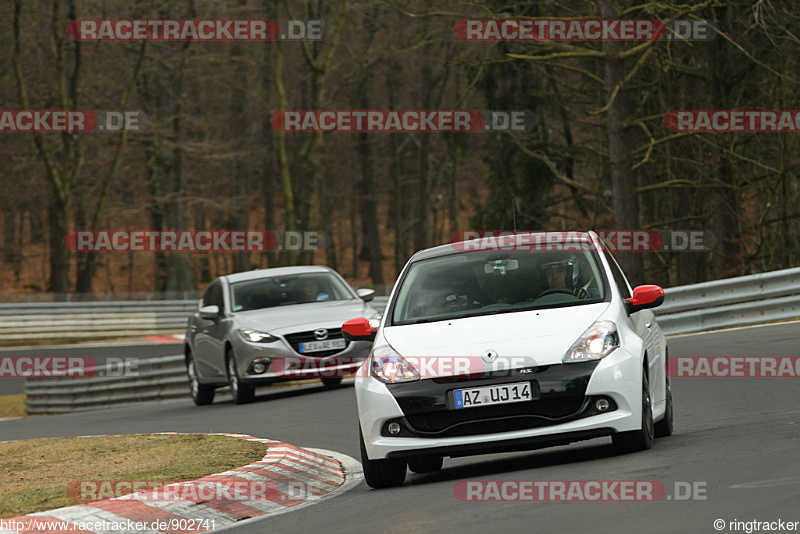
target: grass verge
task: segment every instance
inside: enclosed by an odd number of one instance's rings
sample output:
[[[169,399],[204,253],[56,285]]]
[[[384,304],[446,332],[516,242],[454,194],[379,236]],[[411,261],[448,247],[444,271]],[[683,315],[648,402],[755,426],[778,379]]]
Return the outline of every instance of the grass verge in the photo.
[[[28,414],[25,413],[25,402],[26,394],[16,394],[14,395],[4,395],[0,396],[0,419],[12,417],[24,417]]]
[[[0,443],[0,489],[0,518],[8,518],[65,506],[80,504],[68,489],[70,484],[85,480],[168,481],[187,481],[252,463],[262,458],[265,453],[265,445],[232,437],[197,435],[127,435],[108,437],[45,439]]]

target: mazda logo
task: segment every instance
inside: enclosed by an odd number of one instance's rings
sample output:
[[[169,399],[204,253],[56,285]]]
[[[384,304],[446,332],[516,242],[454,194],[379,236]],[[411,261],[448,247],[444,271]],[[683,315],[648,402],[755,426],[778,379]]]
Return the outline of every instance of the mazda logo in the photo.
[[[493,363],[499,356],[499,354],[495,351],[491,349],[483,353],[484,354],[480,357],[487,363]]]
[[[321,328],[314,331],[314,335],[317,340],[323,340],[327,339],[328,335],[328,330],[323,328]]]

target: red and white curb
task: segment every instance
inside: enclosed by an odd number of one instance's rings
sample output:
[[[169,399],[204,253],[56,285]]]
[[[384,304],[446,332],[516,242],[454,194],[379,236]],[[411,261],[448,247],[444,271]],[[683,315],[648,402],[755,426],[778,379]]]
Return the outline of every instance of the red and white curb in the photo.
[[[219,435],[264,443],[267,448],[265,456],[255,463],[188,482],[183,482],[166,486],[224,486],[223,494],[237,493],[230,488],[241,488],[243,482],[262,482],[277,490],[250,500],[247,495],[221,500],[204,500],[191,498],[162,500],[147,497],[160,490],[149,490],[119,497],[1,520],[0,526],[14,525],[15,530],[0,527],[0,534],[16,534],[62,532],[98,534],[127,532],[131,534],[172,534],[218,530],[225,527],[238,525],[245,521],[294,510],[351,489],[361,482],[363,473],[359,462],[341,453],[319,449],[308,449],[273,440],[257,438],[241,434],[216,433],[206,435]],[[87,525],[95,525],[91,530],[78,528]],[[305,489],[299,495],[296,490],[299,486]],[[160,433],[177,435],[181,433]]]

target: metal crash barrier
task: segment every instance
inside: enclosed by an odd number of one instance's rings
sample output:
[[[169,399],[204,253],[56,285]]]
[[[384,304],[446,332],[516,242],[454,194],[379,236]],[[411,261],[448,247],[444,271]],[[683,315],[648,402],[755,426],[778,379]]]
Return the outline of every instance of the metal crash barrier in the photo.
[[[800,318],[800,268],[790,269],[666,289],[665,303],[654,310],[666,335],[691,333]],[[165,334],[183,334],[188,315],[197,307],[197,301],[154,301],[150,302],[82,303],[0,305],[2,335],[12,339],[24,339],[16,336],[41,336],[48,333],[69,332],[77,337]],[[137,376],[95,376],[84,378],[47,378],[26,380],[27,410],[30,414],[57,413],[94,409],[136,401],[187,397],[189,393],[183,355],[143,360]],[[370,304],[383,313],[389,297],[376,297]]]

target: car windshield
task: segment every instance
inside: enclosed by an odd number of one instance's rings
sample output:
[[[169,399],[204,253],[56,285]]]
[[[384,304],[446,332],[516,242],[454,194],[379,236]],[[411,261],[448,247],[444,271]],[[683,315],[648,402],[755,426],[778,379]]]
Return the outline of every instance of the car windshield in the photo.
[[[391,322],[395,325],[418,323],[490,314],[569,306],[600,302],[606,298],[605,279],[601,273],[595,253],[588,250],[575,251],[483,251],[467,252],[420,261],[411,267],[399,288]]]
[[[309,273],[296,275],[256,279],[232,283],[230,287],[230,294],[232,311],[239,312],[289,305],[347,300],[356,298],[343,282],[331,273]]]

